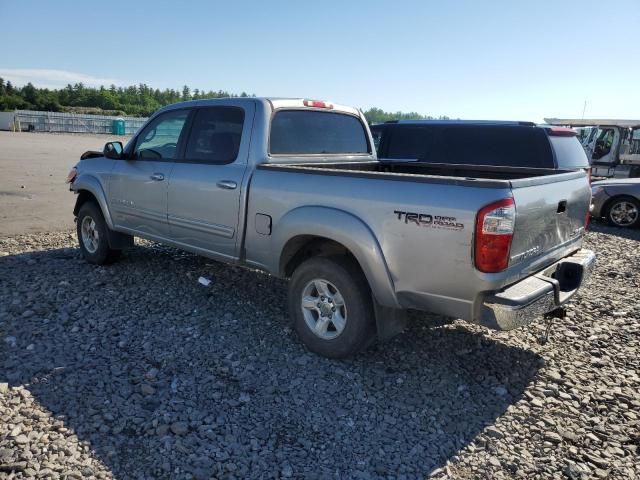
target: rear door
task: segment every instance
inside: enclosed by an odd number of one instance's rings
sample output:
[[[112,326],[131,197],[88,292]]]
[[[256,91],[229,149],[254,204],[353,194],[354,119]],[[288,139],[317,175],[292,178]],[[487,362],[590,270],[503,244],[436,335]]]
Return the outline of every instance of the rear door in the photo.
[[[191,247],[225,258],[237,258],[239,228],[238,224],[241,196],[241,187],[247,166],[251,129],[255,105],[244,102],[240,103],[232,100],[218,106],[196,108],[182,158],[177,160],[171,174],[168,190],[168,220],[172,240]]]
[[[159,115],[145,126],[135,140],[134,146],[126,159],[116,161],[109,184],[109,201],[115,225],[143,235],[159,238],[167,238],[169,233],[167,218],[167,190],[168,180],[178,151],[183,138],[184,127],[189,114],[189,110],[173,110]]]

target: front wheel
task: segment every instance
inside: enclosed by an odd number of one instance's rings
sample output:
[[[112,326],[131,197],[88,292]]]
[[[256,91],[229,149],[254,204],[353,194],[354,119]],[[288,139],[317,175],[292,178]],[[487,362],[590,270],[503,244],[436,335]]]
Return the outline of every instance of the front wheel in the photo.
[[[102,265],[113,263],[120,257],[121,251],[110,248],[108,241],[108,227],[100,209],[94,202],[86,202],[80,207],[76,221],[77,225],[77,235],[81,251],[83,256],[86,261],[93,264]]]
[[[343,358],[353,355],[370,343],[375,334],[375,325],[371,293],[366,279],[356,264],[347,257],[316,257],[305,261],[294,271],[289,284],[289,309],[296,331],[304,343],[311,351],[329,358]]]
[[[614,226],[626,228],[636,227],[640,226],[640,202],[631,197],[620,197],[612,200],[608,207],[606,217],[609,223]]]

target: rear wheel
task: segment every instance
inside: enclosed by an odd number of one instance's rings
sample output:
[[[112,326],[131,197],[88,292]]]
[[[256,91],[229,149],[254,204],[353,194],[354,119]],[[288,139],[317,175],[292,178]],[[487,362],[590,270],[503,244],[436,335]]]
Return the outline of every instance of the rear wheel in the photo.
[[[606,216],[607,219],[610,224],[619,227],[628,228],[640,226],[640,202],[632,197],[623,196],[612,199],[608,206]]]
[[[76,221],[77,225],[77,234],[80,247],[83,256],[86,261],[93,264],[102,265],[112,263],[118,259],[121,254],[121,250],[111,249],[108,242],[108,227],[100,209],[95,203],[89,201],[85,203],[80,207]]]
[[[312,351],[328,358],[343,358],[353,355],[366,346],[374,339],[375,325],[371,293],[366,279],[356,264],[347,257],[315,257],[304,262],[294,271],[289,284],[289,307],[296,331],[307,347]]]

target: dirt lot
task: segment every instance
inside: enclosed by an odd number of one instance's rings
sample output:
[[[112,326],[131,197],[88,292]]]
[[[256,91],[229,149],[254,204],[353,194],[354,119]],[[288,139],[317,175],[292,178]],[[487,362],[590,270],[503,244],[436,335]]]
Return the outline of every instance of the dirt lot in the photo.
[[[595,224],[585,243],[598,254],[598,265],[587,286],[570,302],[568,318],[556,321],[549,342],[542,345],[543,321],[512,332],[494,332],[456,320],[414,314],[405,333],[385,345],[375,346],[348,361],[330,361],[308,353],[291,330],[286,311],[286,283],[265,275],[141,241],[112,266],[96,267],[82,261],[72,229],[27,235],[30,228],[59,230],[71,226],[71,197],[62,183],[67,169],[82,150],[101,144],[107,139],[23,134],[18,137],[0,136],[3,189],[23,183],[35,193],[32,200],[2,199],[3,228],[0,237],[0,478],[98,478],[147,479],[269,478],[510,479],[640,479],[640,305],[637,298],[640,285],[640,231],[623,231]],[[35,199],[48,209],[46,215],[29,213]],[[50,145],[59,145],[55,163],[48,163]],[[197,283],[201,275],[214,280],[208,288]],[[37,166],[25,166],[32,157]],[[21,224],[21,215],[32,220]]]
[[[78,160],[81,154],[88,149],[100,150],[107,141],[121,138],[102,135],[76,135],[25,133],[16,133],[0,131],[0,237],[19,233],[34,232],[56,231],[73,228],[72,210],[74,199],[64,182],[68,172]]]

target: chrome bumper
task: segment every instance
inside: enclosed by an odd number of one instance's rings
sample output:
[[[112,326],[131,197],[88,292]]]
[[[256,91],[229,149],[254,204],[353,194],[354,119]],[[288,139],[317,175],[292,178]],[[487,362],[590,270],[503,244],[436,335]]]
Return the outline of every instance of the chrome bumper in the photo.
[[[593,251],[582,249],[572,254],[551,265],[540,272],[524,279],[497,293],[488,295],[484,300],[477,319],[477,323],[496,330],[510,330],[525,325],[542,316],[559,308],[571,298],[588,278],[592,271],[595,264],[595,255]]]

